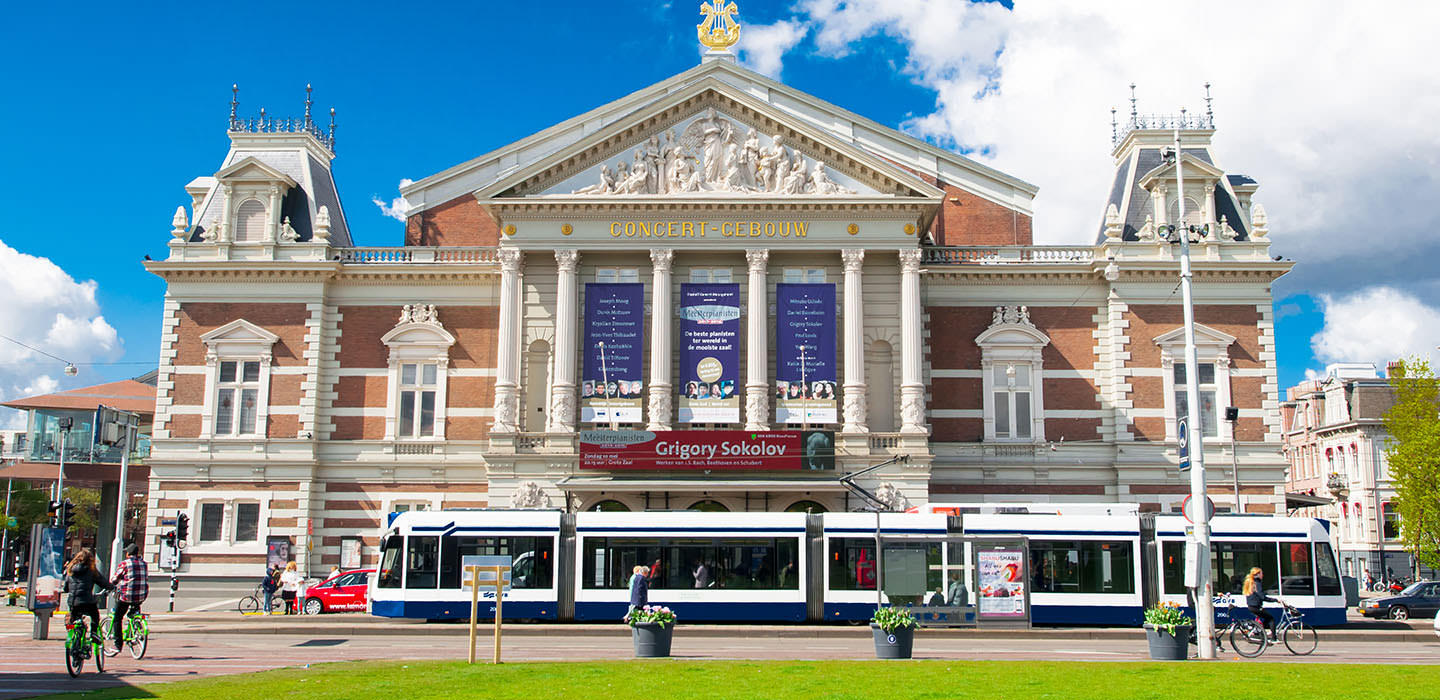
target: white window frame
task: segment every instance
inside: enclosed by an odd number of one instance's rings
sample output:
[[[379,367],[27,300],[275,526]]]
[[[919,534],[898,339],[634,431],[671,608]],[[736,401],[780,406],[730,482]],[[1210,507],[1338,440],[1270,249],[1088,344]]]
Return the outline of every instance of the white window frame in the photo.
[[[211,499],[206,499],[195,502],[194,534],[193,539],[196,545],[211,545],[228,544],[233,540],[228,536],[228,514],[225,500]],[[203,539],[204,525],[204,513],[206,505],[217,505],[220,509],[220,523],[216,530],[219,538],[211,540]]]
[[[807,284],[823,284],[827,282],[827,270],[823,267],[784,267],[781,282],[788,284],[802,283]]]
[[[439,394],[438,389],[440,369],[439,362],[400,362],[397,398],[397,439],[423,439],[435,437],[435,418],[433,414],[437,412]],[[426,393],[432,394],[432,415],[429,435],[423,435],[423,398]],[[404,416],[407,405],[411,407],[411,423],[409,432],[405,431]],[[407,367],[413,368],[413,380],[407,383],[405,379]],[[425,377],[428,369],[435,375],[427,382]]]
[[[206,388],[201,418],[201,439],[263,440],[268,438],[268,407],[272,368],[273,346],[280,339],[277,335],[243,319],[238,319],[201,335],[201,340],[206,346]],[[237,362],[237,380],[243,378],[243,361],[259,361],[259,371],[256,413],[256,429],[254,434],[237,434],[239,423],[239,395],[237,394],[236,408],[231,433],[218,436],[215,431],[219,392],[220,362]]]
[[[381,338],[389,350],[387,403],[385,425],[385,439],[393,441],[426,442],[443,440],[445,436],[449,353],[456,339],[437,322],[412,321],[400,322]],[[416,437],[399,435],[400,411],[402,391],[408,390],[401,385],[401,371],[404,364],[436,365],[434,430],[432,436]],[[417,366],[417,374],[424,370]]]
[[[238,544],[262,542],[264,529],[262,520],[265,509],[264,504],[257,500],[250,500],[240,499],[232,502],[230,509],[233,514],[228,531],[229,541]],[[239,532],[239,508],[243,505],[254,505],[256,509],[256,534],[254,540],[240,540],[238,536]]]
[[[1231,372],[1228,349],[1235,341],[1235,337],[1201,324],[1194,323],[1197,363],[1211,363],[1215,364],[1216,411],[1217,435],[1202,438],[1203,442],[1229,442],[1232,433],[1230,421],[1223,420],[1223,410],[1232,405],[1231,390]],[[1184,330],[1183,326],[1157,336],[1154,341],[1161,351],[1161,364],[1164,389],[1166,442],[1176,441],[1176,424],[1175,413],[1178,407],[1175,400],[1174,363],[1185,362],[1185,347]],[[1245,417],[1243,408],[1241,418]]]
[[[735,282],[732,268],[723,266],[719,267],[691,267],[689,273],[689,282],[693,284],[723,284]]]
[[[215,408],[214,421],[215,435],[221,437],[255,437],[259,435],[262,427],[259,417],[260,375],[260,358],[238,359],[229,359],[223,358],[218,361],[215,391]],[[244,395],[246,390],[254,390],[256,398],[254,423],[247,431],[243,426]],[[233,407],[228,426],[220,424],[218,412],[222,401],[222,394],[228,391],[233,393]],[[247,365],[253,365],[257,369],[255,380],[245,380],[245,372]],[[226,381],[224,369],[227,364],[235,366],[232,379]]]
[[[408,497],[401,497],[391,500],[386,511],[387,513],[398,512],[429,511],[439,510],[439,506],[433,499],[429,500],[421,498]],[[404,507],[404,511],[399,510]]]
[[[623,283],[640,283],[639,268],[635,267],[622,267],[608,266],[595,268],[595,277],[596,283],[606,284]]]
[[[1019,321],[994,323],[974,339],[982,352],[981,367],[983,390],[984,440],[990,442],[1029,443],[1039,444],[1045,442],[1043,387],[1044,383],[1043,348],[1051,342],[1049,337],[1030,323],[1027,317]],[[996,366],[1005,364],[1028,365],[1031,373],[1031,434],[1029,438],[999,437],[996,432],[996,416],[997,408],[994,404],[994,394],[1000,387],[995,386],[994,373]]]

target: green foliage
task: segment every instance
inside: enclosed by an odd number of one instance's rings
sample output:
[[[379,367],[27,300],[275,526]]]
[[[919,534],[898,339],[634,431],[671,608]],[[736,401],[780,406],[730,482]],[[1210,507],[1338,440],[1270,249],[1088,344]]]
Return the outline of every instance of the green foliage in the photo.
[[[1395,364],[1390,373],[1389,382],[1394,394],[1394,404],[1382,417],[1389,436],[1385,452],[1396,495],[1392,505],[1399,516],[1401,538],[1406,548],[1420,561],[1431,567],[1440,568],[1440,390],[1433,370],[1427,361],[1410,357]]]
[[[49,498],[49,490],[36,488],[24,483],[16,481],[11,483],[11,492],[9,496],[9,516],[18,520],[15,528],[6,527],[12,539],[19,537],[27,537],[33,524],[48,524],[47,509]],[[4,512],[4,499],[3,486],[0,486],[0,513]],[[6,525],[9,521],[2,521],[0,526]]]
[[[883,630],[888,633],[898,629],[913,627],[918,625],[909,608],[890,606],[877,608],[870,621],[877,625]]]
[[[74,504],[74,524],[68,533],[71,537],[85,534],[98,536],[98,529],[101,494],[100,489],[70,487],[66,487],[64,496]]]
[[[1192,624],[1191,620],[1180,608],[1178,604],[1169,602],[1163,602],[1144,610],[1144,623],[1153,627],[1163,629],[1174,635],[1177,626],[1188,626]]]
[[[675,624],[677,617],[671,609],[665,606],[655,606],[647,605],[629,612],[623,619],[627,623],[632,626],[642,623],[655,623],[662,627]]]

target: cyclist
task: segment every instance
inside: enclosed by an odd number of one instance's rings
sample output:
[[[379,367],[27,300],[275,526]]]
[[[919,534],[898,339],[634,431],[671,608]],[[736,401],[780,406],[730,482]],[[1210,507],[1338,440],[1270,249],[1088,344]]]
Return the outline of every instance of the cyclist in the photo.
[[[124,643],[123,632],[126,614],[139,615],[141,605],[148,596],[148,566],[140,554],[138,544],[132,543],[125,547],[125,558],[118,565],[111,581],[117,593],[117,601],[113,616],[113,648],[106,651],[112,657],[118,654]]]
[[[71,624],[83,614],[91,619],[91,632],[94,643],[100,643],[99,613],[93,588],[98,587],[107,590],[113,590],[112,586],[97,569],[94,554],[88,549],[82,548],[66,566],[63,590],[69,592],[68,605],[67,624]]]
[[[1265,596],[1263,592],[1263,569],[1253,566],[1243,583],[1243,593],[1246,598],[1247,607],[1257,620],[1261,621],[1267,635],[1271,641],[1275,641],[1275,623],[1273,615],[1264,610],[1263,605],[1264,601],[1279,602],[1276,598]]]

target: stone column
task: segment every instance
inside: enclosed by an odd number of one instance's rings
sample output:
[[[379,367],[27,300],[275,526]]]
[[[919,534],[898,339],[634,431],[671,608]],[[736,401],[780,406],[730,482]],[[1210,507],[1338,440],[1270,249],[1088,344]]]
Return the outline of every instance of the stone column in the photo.
[[[746,430],[767,430],[769,425],[768,404],[769,390],[767,325],[769,321],[767,279],[768,249],[751,249],[746,251],[748,268],[747,305],[747,362],[746,385]]]
[[[552,389],[546,431],[552,433],[565,433],[574,432],[577,388],[576,377],[577,280],[578,252],[574,248],[554,251],[558,270],[557,297],[554,340]]]
[[[495,394],[493,433],[512,433],[518,431],[518,377],[516,372],[520,339],[517,334],[518,322],[521,311],[519,276],[524,254],[519,249],[501,248],[497,254],[501,265],[500,304],[498,324],[499,337],[497,347],[497,378]]]
[[[672,249],[651,249],[650,254],[653,269],[652,284],[651,344],[650,359],[648,431],[670,430],[674,392],[671,374],[672,359],[671,342],[671,330],[674,313],[671,304],[671,276],[674,253]]]
[[[842,433],[868,433],[864,372],[863,330],[864,326],[863,304],[861,288],[864,249],[845,249],[841,251],[844,270],[844,320],[844,346],[843,418]]]
[[[922,314],[919,275],[922,253],[918,248],[899,250],[901,274],[901,357],[902,382],[901,387],[901,433],[925,434],[924,403],[925,388],[922,378]]]

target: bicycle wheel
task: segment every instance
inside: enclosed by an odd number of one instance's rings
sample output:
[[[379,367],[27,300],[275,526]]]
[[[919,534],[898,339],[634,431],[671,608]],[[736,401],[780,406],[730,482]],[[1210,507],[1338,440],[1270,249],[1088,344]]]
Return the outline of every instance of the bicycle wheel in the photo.
[[[71,677],[78,677],[83,669],[83,653],[81,649],[81,644],[76,642],[77,636],[72,629],[67,637],[67,642],[65,648],[65,654],[66,670]]]
[[[1230,636],[1231,647],[1240,655],[1249,658],[1253,658],[1263,653],[1268,643],[1263,627],[1248,621],[1237,624],[1232,630]]]
[[[106,656],[103,643],[92,639],[89,642],[97,673],[104,673],[104,664]]]
[[[247,596],[239,600],[238,609],[242,614],[252,614],[258,611],[260,607],[259,601],[253,596]]]
[[[127,645],[133,659],[138,660],[143,657],[148,646],[148,626],[142,618],[131,618],[128,633]]]
[[[1295,655],[1307,655],[1312,653],[1316,650],[1318,643],[1318,636],[1315,630],[1302,622],[1297,621],[1286,627],[1283,633],[1284,645]]]

